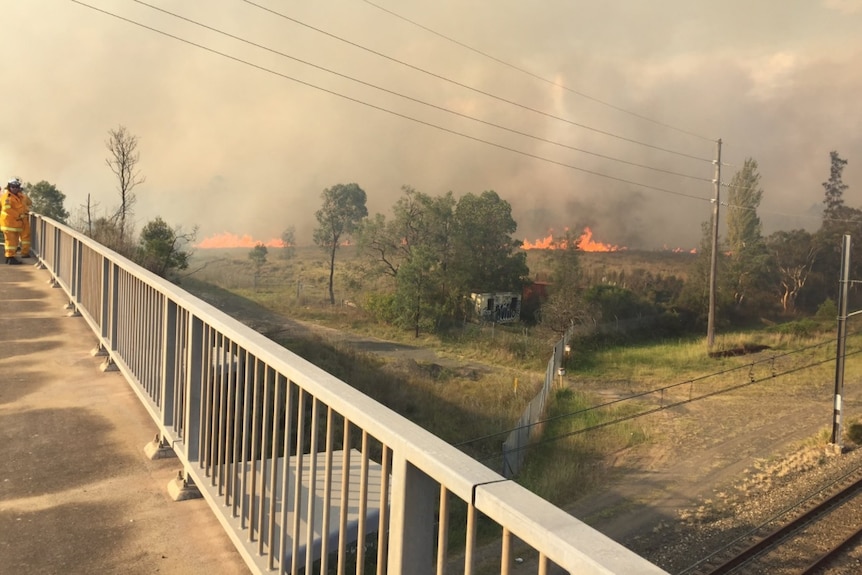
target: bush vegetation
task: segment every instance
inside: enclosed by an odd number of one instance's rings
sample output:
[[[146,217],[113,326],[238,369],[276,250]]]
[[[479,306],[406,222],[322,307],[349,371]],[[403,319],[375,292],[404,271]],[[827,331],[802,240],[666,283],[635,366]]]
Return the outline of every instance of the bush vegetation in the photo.
[[[272,257],[257,269],[242,249],[197,253],[190,263],[190,275],[181,281],[187,288],[209,300],[229,298],[268,313],[344,331],[432,349],[441,358],[456,359],[475,368],[455,368],[409,360],[387,360],[361,353],[337,338],[318,337],[305,338],[271,335],[275,340],[496,469],[503,439],[539,387],[557,335],[539,325],[482,324],[463,320],[415,336],[410,327],[386,320],[386,295],[373,281],[363,277],[357,253],[348,248],[342,251],[346,263],[336,275],[336,305],[329,305],[328,269],[319,249],[295,248],[291,258]],[[766,380],[781,371],[781,385],[789,389],[834,377],[824,360],[834,357],[834,303],[825,302],[818,313],[805,317],[764,319],[760,325],[723,326],[715,341],[716,356],[707,355],[702,325],[683,310],[674,310],[611,284],[591,287],[589,296],[605,317],[611,314],[624,318],[600,329],[582,331],[572,340],[572,351],[566,360],[567,386],[554,392],[542,441],[531,451],[519,481],[547,499],[563,504],[602,481],[609,471],[603,463],[605,456],[662,437],[661,422],[653,417],[636,417],[663,402],[683,401],[691,395],[711,394],[753,380]],[[603,276],[649,276],[625,265],[644,269],[650,254],[583,254],[593,270],[603,258],[610,262]],[[692,258],[680,253],[675,271],[666,253],[657,258],[665,272],[681,276]],[[598,392],[609,387],[633,400],[605,405]],[[528,254],[537,270],[542,268],[542,254]],[[765,356],[748,354],[753,350],[769,350]],[[799,366],[811,365],[799,375],[792,372]]]

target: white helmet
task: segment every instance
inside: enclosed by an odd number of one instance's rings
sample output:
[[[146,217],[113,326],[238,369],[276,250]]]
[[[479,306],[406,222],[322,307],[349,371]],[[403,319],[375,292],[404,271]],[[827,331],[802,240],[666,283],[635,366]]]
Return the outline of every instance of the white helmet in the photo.
[[[8,181],[8,187],[11,188],[19,188],[21,187],[21,183],[19,179],[17,178],[13,178]]]

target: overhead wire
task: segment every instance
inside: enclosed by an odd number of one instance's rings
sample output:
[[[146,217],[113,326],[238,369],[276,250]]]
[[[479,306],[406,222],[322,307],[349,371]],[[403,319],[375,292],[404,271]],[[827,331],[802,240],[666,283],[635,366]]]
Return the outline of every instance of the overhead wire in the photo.
[[[552,436],[512,449],[508,449],[499,454],[482,458],[481,461],[490,461],[506,455],[574,436],[657,413],[675,407],[706,399],[748,387],[763,382],[835,361],[833,357],[789,369],[779,373],[773,373],[767,376],[759,378],[751,378],[747,381],[694,397],[664,404],[648,410],[631,414],[590,426]],[[862,353],[862,349],[845,353],[843,357],[849,357]],[[595,409],[606,406],[605,405],[595,406]],[[748,363],[741,368],[749,368]],[[684,382],[680,385],[689,384],[689,382]],[[464,444],[455,444],[456,447]]]
[[[301,26],[380,57],[443,81],[510,105],[518,107],[546,117],[610,137],[663,152],[704,162],[712,163],[713,159],[705,158],[684,152],[647,143],[583,124],[519,103],[430,71],[351,41],[254,2],[250,0],[241,0],[241,1]]]
[[[480,143],[552,164],[610,180],[681,197],[708,202],[712,200],[700,196],[672,190],[606,174],[542,156],[461,132],[423,120],[331,90],[215,49],[95,6],[86,3],[80,0],[68,0],[74,3],[123,21],[228,59],[297,83],[385,113]]]
[[[858,224],[862,223],[862,214],[859,219],[852,219],[825,217],[821,214],[792,213],[773,210],[765,210],[757,207],[735,204],[725,201],[719,201],[719,205],[732,209],[752,211],[758,214],[768,214],[822,221],[823,222],[846,223],[851,223]],[[740,189],[746,191],[753,189],[751,186],[740,186],[732,184],[722,184],[722,187],[728,189]]]
[[[787,375],[835,361],[835,357],[794,368],[774,375],[751,380],[692,398],[670,403],[642,412],[632,414],[584,428],[542,439],[527,445],[504,451],[501,455],[496,455],[492,457],[483,458],[482,461],[487,461],[526,449],[574,436],[645,416],[654,414],[675,407],[692,403],[744,388],[773,379],[779,376]],[[845,354],[845,358],[862,352],[862,348]]]
[[[542,419],[526,425],[522,425],[458,443],[453,445],[459,447],[487,440],[495,437],[530,428],[539,425],[543,425],[561,419],[572,417],[595,410],[669,390],[682,386],[693,384],[711,378],[716,377],[744,369],[749,369],[754,366],[764,363],[770,363],[776,360],[813,349],[834,344],[834,340],[828,340],[769,357],[762,360],[706,374],[701,376],[665,386],[648,390],[617,399],[574,411]]]
[[[291,55],[192,19],[140,0],[130,0],[136,3],[213,32],[316,69],[413,102],[485,125],[535,140],[607,160],[657,172],[704,182],[711,182],[711,179],[647,165],[588,150],[511,128],[464,113],[441,106],[374,84]]]
[[[462,42],[384,7],[369,0],[360,0],[373,7],[445,40],[507,67],[583,98],[600,104],[604,106],[665,128],[707,141],[715,142],[715,138],[710,138],[696,133],[649,117],[613,104],[569,87],[556,81],[547,78]]]

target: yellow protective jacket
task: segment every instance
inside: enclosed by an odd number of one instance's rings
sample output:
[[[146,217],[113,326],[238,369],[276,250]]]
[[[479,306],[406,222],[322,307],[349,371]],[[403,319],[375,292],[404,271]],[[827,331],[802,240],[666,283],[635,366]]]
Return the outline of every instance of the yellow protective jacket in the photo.
[[[24,210],[22,214],[23,217],[29,216],[29,214],[32,208],[32,200],[25,192],[21,191],[19,195],[21,196],[22,202],[24,206]]]
[[[0,196],[0,231],[9,231],[20,232],[24,229],[22,221],[25,213],[29,211],[25,204],[21,194],[12,193],[7,187]]]

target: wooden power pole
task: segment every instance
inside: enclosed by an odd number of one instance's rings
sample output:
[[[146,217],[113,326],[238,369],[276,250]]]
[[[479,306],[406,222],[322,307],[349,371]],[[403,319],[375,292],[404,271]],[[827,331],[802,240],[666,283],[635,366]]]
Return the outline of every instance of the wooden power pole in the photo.
[[[708,349],[712,349],[715,337],[716,280],[718,256],[719,220],[720,193],[721,181],[721,154],[722,140],[718,139],[716,143],[716,158],[714,162],[715,166],[714,189],[712,224],[712,248],[710,264],[709,291],[707,345]]]

